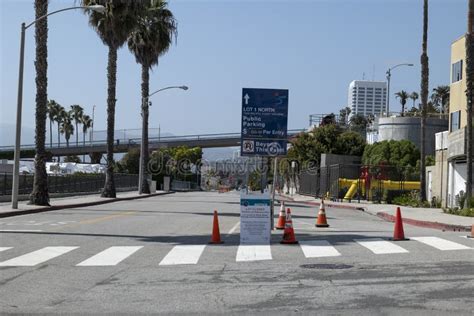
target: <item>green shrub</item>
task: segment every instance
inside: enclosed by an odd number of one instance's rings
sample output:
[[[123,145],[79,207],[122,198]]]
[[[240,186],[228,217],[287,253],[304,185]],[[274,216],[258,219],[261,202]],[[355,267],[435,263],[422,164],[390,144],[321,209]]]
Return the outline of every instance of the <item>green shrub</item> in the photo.
[[[430,207],[430,203],[426,201],[422,202],[420,199],[419,195],[419,191],[413,190],[408,193],[398,197],[393,198],[393,203],[399,205],[403,206],[418,207],[424,207],[428,208]]]

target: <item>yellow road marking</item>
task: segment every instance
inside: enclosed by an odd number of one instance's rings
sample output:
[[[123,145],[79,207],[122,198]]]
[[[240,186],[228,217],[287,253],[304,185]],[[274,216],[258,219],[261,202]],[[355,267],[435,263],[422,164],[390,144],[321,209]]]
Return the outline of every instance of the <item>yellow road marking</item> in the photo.
[[[131,212],[126,212],[118,213],[102,217],[91,219],[80,221],[76,223],[68,225],[63,226],[60,228],[72,227],[84,224],[93,224],[109,220],[132,215],[137,213],[139,211],[129,211]]]

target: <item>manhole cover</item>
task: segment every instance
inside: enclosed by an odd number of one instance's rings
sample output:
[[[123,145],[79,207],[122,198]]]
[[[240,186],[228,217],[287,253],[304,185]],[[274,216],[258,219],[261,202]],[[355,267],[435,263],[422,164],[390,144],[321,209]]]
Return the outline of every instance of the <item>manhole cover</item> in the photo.
[[[340,264],[303,264],[305,265],[300,265],[300,268],[309,269],[349,269],[353,267],[352,265]]]

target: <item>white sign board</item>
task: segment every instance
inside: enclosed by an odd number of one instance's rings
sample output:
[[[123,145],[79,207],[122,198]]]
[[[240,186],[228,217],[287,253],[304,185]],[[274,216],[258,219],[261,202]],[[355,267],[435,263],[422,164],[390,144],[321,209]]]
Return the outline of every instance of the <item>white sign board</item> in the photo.
[[[271,220],[270,206],[271,202],[269,192],[267,191],[262,194],[258,193],[247,193],[242,190],[241,195],[240,204],[241,208],[240,219],[240,244],[270,244],[271,230],[270,226]]]

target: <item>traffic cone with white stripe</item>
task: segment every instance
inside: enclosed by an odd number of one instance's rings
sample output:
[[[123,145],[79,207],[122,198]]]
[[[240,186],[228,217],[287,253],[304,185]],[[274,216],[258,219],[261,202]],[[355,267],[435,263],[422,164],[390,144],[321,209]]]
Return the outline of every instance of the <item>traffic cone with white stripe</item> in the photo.
[[[285,210],[284,201],[281,201],[281,205],[279,215],[278,221],[275,227],[275,229],[279,229],[280,230],[285,228],[286,215]]]
[[[298,242],[295,237],[294,229],[293,228],[291,216],[291,212],[290,208],[288,208],[286,213],[285,226],[283,237],[280,243],[283,244],[297,244]]]
[[[321,199],[321,202],[318,214],[317,221],[315,225],[317,227],[329,227],[329,225],[327,222],[326,214],[325,212],[324,199]]]
[[[474,225],[472,225],[471,230],[471,234],[469,237],[469,235],[466,237],[470,238],[474,238]]]

